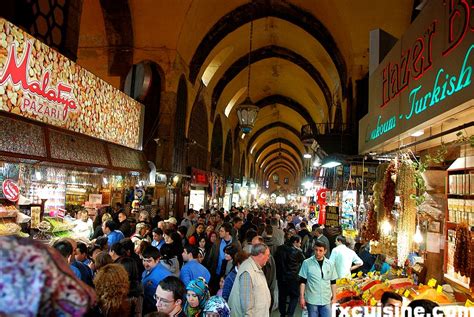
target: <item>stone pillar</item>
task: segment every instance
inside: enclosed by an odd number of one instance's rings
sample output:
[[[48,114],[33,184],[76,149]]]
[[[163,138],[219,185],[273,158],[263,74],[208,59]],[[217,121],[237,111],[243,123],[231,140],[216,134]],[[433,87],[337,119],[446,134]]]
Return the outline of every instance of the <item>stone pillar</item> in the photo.
[[[160,103],[160,115],[157,134],[157,146],[156,159],[155,163],[158,171],[171,171],[172,169],[173,146],[174,142],[174,130],[176,99],[177,96],[175,92],[162,92]]]

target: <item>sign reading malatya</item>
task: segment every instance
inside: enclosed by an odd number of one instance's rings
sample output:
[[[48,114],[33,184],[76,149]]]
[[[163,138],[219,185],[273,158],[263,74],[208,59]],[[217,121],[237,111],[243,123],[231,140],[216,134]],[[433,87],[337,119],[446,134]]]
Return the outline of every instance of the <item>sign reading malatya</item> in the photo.
[[[469,1],[435,0],[429,2],[408,30],[387,55],[369,79],[369,114],[360,120],[359,153],[365,153],[390,142],[393,138],[416,129],[427,127],[435,120],[447,117],[454,112],[461,111],[466,102],[474,98],[472,85],[474,57],[474,27],[472,18],[474,10]]]
[[[0,110],[8,112],[48,124],[135,149],[141,149],[142,137],[141,129],[142,123],[143,105],[134,100],[39,41],[7,21],[0,18]]]

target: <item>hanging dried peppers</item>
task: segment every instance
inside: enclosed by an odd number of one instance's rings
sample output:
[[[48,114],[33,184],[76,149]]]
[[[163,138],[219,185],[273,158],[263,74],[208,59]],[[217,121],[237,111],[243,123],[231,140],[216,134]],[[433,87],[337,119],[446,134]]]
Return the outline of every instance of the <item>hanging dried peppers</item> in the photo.
[[[382,196],[385,215],[389,219],[391,219],[391,212],[393,208],[395,201],[395,189],[396,185],[393,178],[396,174],[396,169],[394,160],[392,161],[387,168],[385,172],[383,188]]]

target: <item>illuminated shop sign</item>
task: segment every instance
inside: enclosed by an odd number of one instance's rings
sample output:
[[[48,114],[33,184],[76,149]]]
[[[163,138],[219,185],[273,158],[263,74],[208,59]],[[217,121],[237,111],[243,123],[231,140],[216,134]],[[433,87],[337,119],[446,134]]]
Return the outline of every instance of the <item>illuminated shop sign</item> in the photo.
[[[369,82],[369,113],[359,123],[362,128],[359,138],[359,152],[364,152],[456,107],[474,97],[472,86],[472,67],[474,60],[474,25],[471,17],[474,13],[474,8],[465,1],[446,1],[436,0],[429,3],[410,27],[408,31],[389,53],[370,77]]]
[[[0,18],[0,110],[107,141],[136,149],[141,149],[142,137],[141,129],[142,125],[143,105],[137,102],[112,86],[34,38],[30,35],[7,21]]]

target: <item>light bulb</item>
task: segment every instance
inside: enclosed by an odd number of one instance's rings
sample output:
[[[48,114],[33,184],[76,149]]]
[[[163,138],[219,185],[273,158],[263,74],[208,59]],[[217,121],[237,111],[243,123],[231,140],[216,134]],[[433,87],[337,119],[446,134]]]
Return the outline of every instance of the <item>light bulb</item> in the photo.
[[[417,225],[415,234],[413,238],[413,241],[418,244],[419,244],[423,241],[423,237],[420,230],[419,225]]]
[[[35,173],[36,180],[39,181],[42,179],[42,175],[40,171],[38,169]]]
[[[381,231],[383,235],[389,235],[392,229],[392,227],[390,223],[387,219],[384,219],[382,222],[381,227]]]

